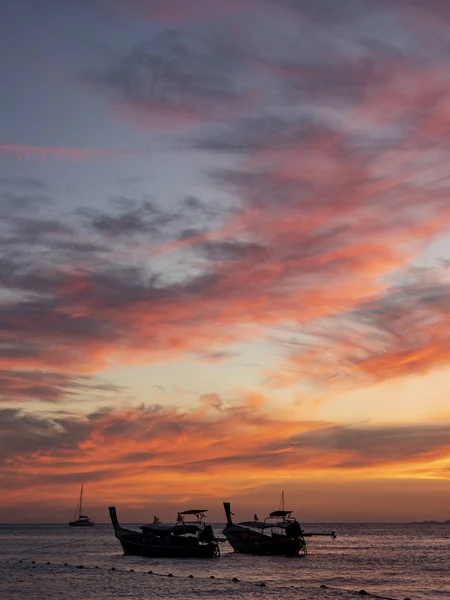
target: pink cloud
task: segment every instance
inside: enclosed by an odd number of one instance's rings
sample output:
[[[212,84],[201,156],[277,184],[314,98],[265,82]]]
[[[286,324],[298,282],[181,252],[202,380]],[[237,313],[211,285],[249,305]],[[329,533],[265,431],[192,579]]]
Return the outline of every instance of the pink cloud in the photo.
[[[390,287],[383,296],[375,297],[344,314],[339,314],[332,318],[313,321],[298,329],[293,328],[289,359],[279,373],[270,374],[274,383],[281,386],[289,386],[299,381],[309,381],[321,386],[342,389],[428,372],[445,367],[450,361],[450,340],[447,332],[450,326],[450,313],[447,300],[449,291],[448,273],[443,269],[418,270],[405,274],[410,283]]]
[[[158,243],[150,247],[149,236],[133,248],[145,258],[132,275],[138,279],[105,278],[101,262],[81,274],[69,263],[54,278],[60,282],[49,290],[53,303],[34,305],[24,302],[8,321],[17,327],[4,335],[20,338],[25,331],[35,336],[35,344],[23,361],[41,360],[56,366],[64,354],[45,347],[45,336],[55,335],[55,346],[71,354],[73,367],[94,370],[115,361],[145,362],[175,353],[209,352],[273,325],[332,317],[388,292],[388,277],[415,259],[426,246],[449,231],[450,208],[445,187],[441,186],[449,156],[445,141],[438,133],[448,127],[448,111],[444,102],[447,76],[440,63],[432,69],[423,64],[382,58],[374,69],[363,69],[358,60],[345,62],[336,72],[327,66],[312,67],[301,60],[290,69],[270,70],[291,103],[296,98],[306,117],[288,122],[286,115],[266,119],[247,114],[239,123],[230,118],[231,131],[210,143],[210,148],[235,152],[233,169],[216,171],[214,182],[234,194],[240,204],[238,212],[211,232],[198,228],[190,236],[188,228],[166,239],[157,237]],[[171,31],[130,53],[102,74],[90,74],[87,80],[105,86],[123,99],[120,110],[138,122],[163,127],[185,128],[203,117],[217,118],[222,109],[242,106],[248,83],[237,68],[240,52],[219,40],[180,37]],[[182,284],[153,286],[141,284],[147,261],[170,250],[183,252],[199,261],[201,273],[187,274]],[[340,114],[338,124],[318,123],[308,91],[317,92],[318,105]],[[69,326],[90,332],[79,338],[79,348]],[[67,157],[56,149],[48,149],[51,157]],[[44,329],[34,322],[34,311],[40,314]],[[190,5],[193,10],[207,9],[203,2]],[[4,361],[21,360],[7,352]],[[179,3],[169,3],[165,9],[172,10]],[[152,8],[153,3],[138,4],[142,8]],[[8,315],[15,311],[6,305]]]

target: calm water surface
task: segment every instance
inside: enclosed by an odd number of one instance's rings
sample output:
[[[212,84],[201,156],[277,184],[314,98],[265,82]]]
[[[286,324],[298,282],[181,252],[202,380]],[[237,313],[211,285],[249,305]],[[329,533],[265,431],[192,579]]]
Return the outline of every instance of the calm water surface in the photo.
[[[363,588],[370,594],[401,600],[437,600],[450,599],[450,525],[361,524],[323,524],[305,527],[311,531],[336,530],[338,539],[320,538],[308,540],[309,555],[297,558],[244,556],[234,553],[227,543],[221,544],[221,558],[208,560],[177,560],[124,557],[110,525],[104,524],[91,529],[77,529],[59,525],[0,525],[0,600],[102,600],[123,599],[140,600],[157,598],[162,600],[199,598],[211,600],[227,599],[280,598],[284,600],[345,599],[360,597],[357,592]],[[267,587],[259,586],[263,581]]]

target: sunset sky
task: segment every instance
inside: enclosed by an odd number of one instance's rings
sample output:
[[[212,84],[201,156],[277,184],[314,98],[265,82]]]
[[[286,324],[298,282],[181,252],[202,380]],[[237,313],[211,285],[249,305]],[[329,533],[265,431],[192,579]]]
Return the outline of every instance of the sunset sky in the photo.
[[[229,500],[238,520],[278,508],[281,489],[300,522],[450,520],[450,3],[446,0],[18,0],[0,3],[0,296],[0,522],[69,522],[84,482],[87,514],[99,522],[108,521],[107,506],[114,503],[123,521],[172,520],[182,508],[209,508],[212,521],[223,521],[222,500]]]

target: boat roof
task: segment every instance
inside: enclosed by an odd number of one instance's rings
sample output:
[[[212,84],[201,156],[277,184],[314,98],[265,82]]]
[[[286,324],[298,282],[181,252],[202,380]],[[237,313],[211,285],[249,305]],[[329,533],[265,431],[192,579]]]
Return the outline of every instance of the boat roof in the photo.
[[[190,510],[183,511],[178,513],[180,515],[195,515],[203,513],[208,512],[208,509],[198,510],[194,509],[190,509]]]
[[[288,516],[294,511],[277,510],[279,511],[274,511],[269,514],[270,517],[281,517]]]

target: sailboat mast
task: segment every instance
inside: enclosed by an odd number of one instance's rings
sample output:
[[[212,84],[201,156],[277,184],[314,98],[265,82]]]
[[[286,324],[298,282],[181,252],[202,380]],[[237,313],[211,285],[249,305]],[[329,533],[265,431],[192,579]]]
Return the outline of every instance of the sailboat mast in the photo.
[[[285,511],[284,496],[284,491],[282,491],[281,502],[281,510]]]
[[[83,488],[83,484],[82,484],[80,493],[79,510],[79,518],[81,518],[82,510],[82,506]]]

